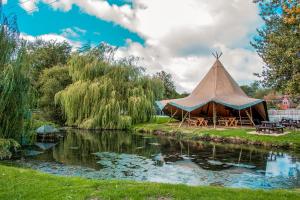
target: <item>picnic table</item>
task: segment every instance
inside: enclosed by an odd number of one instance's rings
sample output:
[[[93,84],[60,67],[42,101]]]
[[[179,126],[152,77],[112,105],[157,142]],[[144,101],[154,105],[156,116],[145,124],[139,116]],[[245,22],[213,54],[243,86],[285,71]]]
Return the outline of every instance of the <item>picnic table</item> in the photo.
[[[220,119],[218,121],[219,125],[225,125],[227,127],[231,127],[229,126],[236,127],[238,123],[238,120],[236,120],[236,117],[228,117],[230,118]]]
[[[208,120],[204,120],[206,119],[202,117],[196,117],[196,118],[198,121],[198,125],[201,126],[208,126]]]
[[[277,124],[279,123],[267,121],[263,121],[262,120],[261,125],[256,126],[256,131],[260,133],[260,132],[269,133],[274,133],[272,132],[279,133],[283,133],[284,131],[284,126],[280,125]]]
[[[228,127],[229,120],[225,119],[219,119],[218,122],[220,126],[222,125],[226,125],[224,126]]]
[[[192,119],[188,119],[186,120],[188,124],[188,126],[198,126],[198,120]]]
[[[238,120],[236,120],[236,117],[229,117],[228,120],[229,121],[228,124],[229,126],[236,127],[238,123]]]
[[[293,129],[291,128],[295,128],[294,129],[300,128],[300,120],[287,119],[283,118],[280,122],[281,125],[287,128]]]

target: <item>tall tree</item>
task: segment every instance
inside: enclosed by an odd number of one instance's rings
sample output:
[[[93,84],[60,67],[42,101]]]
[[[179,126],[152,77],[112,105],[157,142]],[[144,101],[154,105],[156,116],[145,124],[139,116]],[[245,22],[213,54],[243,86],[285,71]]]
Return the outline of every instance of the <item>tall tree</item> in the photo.
[[[46,41],[39,39],[33,42],[29,42],[27,45],[27,50],[30,56],[30,59],[32,68],[33,76],[33,80],[37,81],[37,78],[38,80],[40,74],[44,69],[54,67],[52,66],[64,65],[66,64],[70,56],[71,50],[71,46],[66,42],[58,42],[55,40]]]
[[[162,81],[164,86],[164,98],[169,99],[176,98],[180,95],[176,92],[176,88],[174,83],[172,79],[172,75],[164,71],[160,71],[162,72],[158,72],[153,76],[156,78]]]
[[[253,46],[257,51],[259,55],[263,60],[265,64],[262,74],[256,74],[261,77],[262,77],[264,86],[274,88],[284,93],[296,95],[300,95],[300,48],[300,4],[299,0],[254,0],[254,2],[259,4],[260,10],[260,14],[265,23],[265,24],[262,28],[258,30],[258,35],[252,43]]]
[[[41,110],[44,117],[46,119],[50,121],[53,121],[59,124],[63,124],[64,122],[63,114],[59,106],[55,104],[54,100],[55,94],[62,90],[64,90],[68,85],[72,83],[71,77],[69,75],[69,71],[67,67],[58,66],[54,66],[54,67],[44,69],[39,77],[38,82],[40,97],[38,101],[38,106]]]
[[[29,120],[30,116],[29,108],[30,94],[30,84],[28,62],[28,56],[23,43],[18,38],[19,35],[15,19],[11,19],[7,18],[0,13],[0,70],[1,68],[0,75],[0,138],[10,138],[19,141],[21,140],[21,136],[25,131],[24,125],[26,120]],[[0,8],[1,6],[1,0],[0,2]]]
[[[144,75],[143,70],[138,67],[129,64],[130,60],[119,62],[108,62],[110,56],[102,56],[109,54],[101,44],[100,46],[81,53],[77,53],[73,55],[67,65],[69,69],[69,74],[71,75],[73,83],[66,88],[55,95],[56,102],[61,106],[67,119],[67,124],[71,126],[76,126],[84,128],[119,129],[124,129],[128,128],[133,124],[144,122],[150,120],[155,111],[154,104],[155,99],[160,99],[162,90],[162,82]]]

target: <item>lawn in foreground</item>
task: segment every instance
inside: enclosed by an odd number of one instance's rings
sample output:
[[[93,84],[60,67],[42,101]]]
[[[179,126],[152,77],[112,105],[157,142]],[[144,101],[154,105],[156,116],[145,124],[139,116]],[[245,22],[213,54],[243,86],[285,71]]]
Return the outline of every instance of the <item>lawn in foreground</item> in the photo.
[[[226,188],[205,186],[203,187],[193,187],[189,186],[140,182],[126,181],[92,180],[78,178],[62,177],[53,175],[43,174],[39,172],[27,169],[9,167],[0,165],[0,199],[15,200],[19,199],[26,200],[30,200],[41,199],[45,200],[92,199],[114,199],[112,200],[121,199],[158,199],[162,200],[177,199],[190,199],[217,200],[236,199],[271,200],[282,199],[287,200],[300,199],[300,190],[265,190],[232,189]]]

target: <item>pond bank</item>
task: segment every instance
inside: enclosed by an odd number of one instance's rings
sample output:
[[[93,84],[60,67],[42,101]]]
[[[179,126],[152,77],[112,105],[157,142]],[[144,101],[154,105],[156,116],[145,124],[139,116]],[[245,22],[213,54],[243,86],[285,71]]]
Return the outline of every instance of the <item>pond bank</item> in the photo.
[[[300,131],[295,131],[291,130],[290,133],[280,136],[274,137],[276,136],[261,135],[249,134],[249,132],[253,131],[253,128],[232,128],[224,129],[226,128],[219,129],[207,128],[183,127],[179,128],[177,123],[149,123],[145,124],[140,124],[135,126],[134,129],[137,132],[145,134],[150,134],[171,137],[178,139],[184,140],[201,141],[219,143],[238,144],[242,144],[259,146],[277,148],[294,148],[300,145]]]
[[[91,180],[80,178],[70,178],[45,174],[35,171],[26,169],[9,167],[0,165],[1,176],[0,183],[0,199],[45,199],[49,200],[74,199],[92,199],[96,200],[103,199],[161,199],[169,200],[178,199],[201,199],[205,200],[222,199],[232,199],[233,195],[235,199],[264,200],[287,199],[300,199],[300,194],[299,190],[260,190],[238,189],[233,189],[210,186],[194,187],[182,185],[163,184],[153,183],[144,183],[131,181],[105,180]]]

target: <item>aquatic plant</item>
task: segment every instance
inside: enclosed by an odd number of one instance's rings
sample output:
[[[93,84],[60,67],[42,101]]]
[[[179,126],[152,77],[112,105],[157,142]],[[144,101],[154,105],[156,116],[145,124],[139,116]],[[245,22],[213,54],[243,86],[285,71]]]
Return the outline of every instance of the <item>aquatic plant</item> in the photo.
[[[67,65],[71,77],[74,82],[66,88],[55,95],[55,100],[57,104],[61,105],[67,120],[67,125],[91,129],[127,129],[133,124],[149,121],[155,112],[154,101],[161,97],[163,89],[162,81],[144,75],[142,68],[136,66],[127,60],[117,61],[111,59],[111,52],[108,59],[104,56],[106,53],[102,51],[108,49],[100,46],[83,53],[77,53],[72,56]]]

